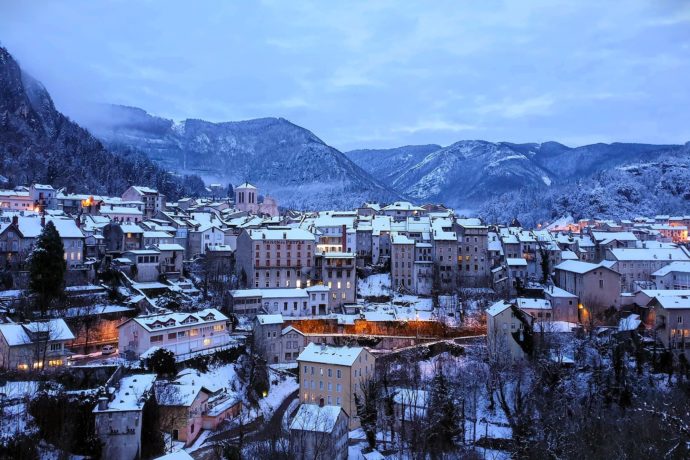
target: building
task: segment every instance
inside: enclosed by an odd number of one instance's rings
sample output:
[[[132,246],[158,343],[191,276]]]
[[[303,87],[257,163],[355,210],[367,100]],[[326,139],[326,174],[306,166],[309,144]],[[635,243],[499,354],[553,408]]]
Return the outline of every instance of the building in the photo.
[[[0,368],[11,370],[36,370],[59,367],[67,365],[67,358],[72,354],[65,346],[76,338],[63,319],[53,319],[48,321],[24,323],[10,323],[0,324]]]
[[[280,314],[286,317],[297,317],[325,315],[331,312],[329,305],[329,294],[330,290],[327,286],[315,285],[305,289],[301,288],[282,289],[278,288],[236,290],[230,292],[231,309],[234,313],[253,316],[258,313],[273,314]]]
[[[305,347],[307,342],[305,335],[297,329],[291,326],[285,327],[282,315],[278,314],[270,315],[257,315],[254,322],[253,335],[254,341],[259,354],[269,363],[289,363],[294,362]]]
[[[290,424],[290,441],[294,451],[295,458],[315,460],[346,460],[348,456],[348,417],[340,406],[302,404]]]
[[[130,186],[122,195],[122,200],[127,201],[134,202],[138,201],[143,203],[143,215],[147,218],[152,218],[160,211],[164,211],[166,201],[165,196],[154,189],[148,187],[138,186]]]
[[[487,346],[492,359],[504,362],[509,362],[523,359],[529,355],[526,338],[532,331],[533,320],[532,316],[521,310],[513,303],[502,300],[495,303],[486,310],[487,326]]]
[[[552,308],[554,321],[563,321],[573,323],[578,323],[578,310],[579,300],[577,296],[565,290],[555,286],[551,285],[544,289],[544,298],[550,302]]]
[[[356,299],[356,290],[357,282],[356,277],[355,254],[346,252],[328,252],[317,256],[316,263],[317,267],[320,266],[320,281],[329,289],[329,301],[330,309],[347,304],[355,303]]]
[[[563,262],[555,267],[555,281],[557,286],[578,297],[581,306],[590,312],[603,310],[612,307],[618,308],[620,304],[620,283],[621,275],[614,270],[603,265],[579,261],[568,260]]]
[[[685,289],[690,289],[690,262],[672,262],[659,269],[651,274],[651,281],[657,289],[672,289],[676,290]]]
[[[475,287],[489,285],[490,270],[492,266],[490,257],[488,251],[488,226],[484,225],[477,219],[458,219],[455,224],[454,228],[457,235],[458,266],[459,284],[463,286]]]
[[[423,207],[416,206],[409,202],[395,202],[382,208],[383,215],[390,217],[395,221],[403,221],[410,217],[419,216],[427,213]]]
[[[137,357],[153,347],[165,348],[179,356],[207,350],[220,349],[232,342],[229,333],[228,318],[213,307],[193,313],[172,313],[141,316],[127,320],[119,326],[119,348],[121,352],[130,353]]]
[[[415,259],[415,241],[402,234],[394,233],[391,236],[391,272],[392,288],[397,291],[402,289],[412,291],[414,287],[413,280],[414,271],[413,266]]]
[[[315,238],[313,234],[305,230],[293,228],[282,228],[278,227],[253,230],[244,230],[237,239],[236,262],[238,270],[242,273],[241,278],[246,278],[246,285],[257,288],[278,288],[305,287],[310,285],[313,277],[315,250]]]
[[[611,262],[611,268],[620,273],[621,277],[620,281],[621,291],[635,292],[637,286],[647,287],[652,281],[652,274],[673,262],[690,262],[690,257],[684,248],[658,248],[627,248],[609,249],[606,254],[606,259]]]
[[[357,415],[354,394],[362,395],[362,384],[374,376],[375,366],[375,357],[366,349],[362,347],[338,347],[309,343],[297,358],[300,374],[300,401],[304,404],[327,405],[341,406],[349,418],[349,427],[353,429],[361,426]]]
[[[160,252],[155,249],[137,249],[124,252],[121,258],[115,260],[118,262],[124,262],[129,268],[129,276],[135,281],[140,283],[157,281],[160,274]],[[132,263],[127,264],[121,259],[126,259]]]
[[[686,358],[690,358],[690,295],[659,295],[651,300],[649,305],[656,335],[666,348],[677,353],[684,353]]]
[[[247,182],[239,185],[234,188],[235,208],[240,211],[255,214],[265,214],[271,216],[279,216],[277,201],[268,195],[261,200],[259,193],[259,189],[255,186]]]
[[[106,460],[133,459],[140,458],[142,442],[142,428],[144,407],[152,396],[154,382],[156,378],[156,374],[138,374],[119,378],[119,370],[108,383],[108,395],[100,398],[93,412],[95,416],[95,430],[96,434],[103,444],[102,458]]]

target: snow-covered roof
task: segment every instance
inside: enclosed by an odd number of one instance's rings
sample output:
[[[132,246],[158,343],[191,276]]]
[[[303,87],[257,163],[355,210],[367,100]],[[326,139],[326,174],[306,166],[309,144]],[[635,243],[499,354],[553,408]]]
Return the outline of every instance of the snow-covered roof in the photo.
[[[660,295],[656,297],[656,299],[660,306],[666,309],[690,309],[690,296],[686,295],[678,296],[670,296]]]
[[[281,314],[266,314],[262,315],[256,315],[256,320],[262,325],[268,325],[283,324],[283,318]]]
[[[546,309],[550,310],[552,307],[550,301],[544,299],[534,298],[516,298],[515,302],[519,308],[526,309]]]
[[[121,229],[124,233],[143,234],[144,232],[142,228],[135,224],[129,223],[122,223],[124,224],[120,224]]]
[[[32,344],[31,333],[48,333],[49,341],[60,341],[73,340],[76,338],[63,319],[52,319],[45,322],[34,322],[21,324],[13,323],[0,324],[0,332],[9,346],[18,346]]]
[[[489,307],[486,311],[487,315],[491,316],[495,316],[501,313],[507,309],[511,307],[511,303],[508,302],[504,300],[500,300]]]
[[[649,261],[666,260],[685,261],[690,260],[690,258],[684,250],[680,248],[614,248],[609,250],[614,259],[620,261]]]
[[[235,189],[256,189],[258,188],[248,182],[245,182],[235,187]]]
[[[610,243],[614,241],[626,242],[637,241],[638,239],[633,232],[602,232],[592,231],[592,237],[599,243],[605,245]]]
[[[150,391],[156,378],[156,374],[134,374],[136,375],[127,376],[120,379],[117,389],[108,404],[106,409],[99,409],[98,405],[94,408],[93,413],[99,413],[121,411],[138,411],[142,410],[146,400],[146,396]]]
[[[506,258],[506,262],[508,266],[527,266],[527,260],[523,258]]]
[[[163,231],[155,230],[147,230],[143,232],[144,238],[171,238],[172,236],[171,234]]]
[[[556,286],[550,286],[544,290],[544,294],[553,298],[577,298],[577,296],[563,289]]]
[[[690,273],[690,262],[680,262],[676,261],[669,264],[652,273],[652,276],[664,276],[672,272],[686,273]]]
[[[152,331],[169,329],[191,325],[202,325],[222,321],[226,321],[229,319],[215,308],[208,308],[192,313],[180,312],[142,316],[136,317],[117,326],[120,327],[127,322],[131,321],[135,322],[148,331]]]
[[[587,273],[595,269],[602,267],[600,264],[595,264],[587,262],[576,260],[567,260],[553,267],[557,270],[561,270],[581,274]]]
[[[400,202],[395,202],[383,208],[383,211],[425,211],[425,209],[421,207],[413,205],[412,203],[403,201],[398,201]]]
[[[266,228],[260,229],[249,230],[249,235],[252,240],[286,240],[299,241],[304,240],[311,241],[315,241],[315,237],[312,233],[302,229],[296,228]]]
[[[412,245],[416,244],[414,240],[409,238],[405,235],[399,234],[394,232],[391,236],[391,243],[394,244],[401,244]]]
[[[342,410],[340,406],[325,405],[321,406],[313,404],[302,404],[297,412],[290,425],[290,430],[300,430],[327,433],[331,433],[334,428]]]
[[[184,249],[181,245],[174,243],[160,243],[156,245],[156,246],[159,251],[184,251]]]
[[[156,194],[159,192],[158,191],[152,188],[144,186],[132,186],[132,188],[141,194]]]
[[[337,347],[326,345],[318,345],[310,342],[300,354],[296,360],[303,361],[346,366],[351,366],[364,349],[361,347]]]
[[[572,331],[580,326],[576,323],[569,322],[563,321],[539,321],[534,324],[534,328],[535,332],[556,333],[567,333],[574,332]]]
[[[618,331],[632,331],[638,329],[642,322],[639,315],[635,314],[632,314],[627,317],[620,320],[618,326]]]
[[[578,258],[576,254],[572,251],[568,250],[563,250],[565,251],[561,251],[561,259],[562,261],[569,260],[578,260]]]

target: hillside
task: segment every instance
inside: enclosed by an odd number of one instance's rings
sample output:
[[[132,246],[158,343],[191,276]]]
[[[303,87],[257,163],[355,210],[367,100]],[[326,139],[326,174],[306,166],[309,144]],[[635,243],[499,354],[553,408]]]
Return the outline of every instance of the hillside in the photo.
[[[281,206],[307,209],[326,208],[353,208],[368,200],[390,201],[401,198],[398,194],[372,177],[337,150],[327,145],[309,131],[282,118],[266,118],[244,121],[216,123],[190,118],[179,123],[150,115],[138,108],[118,106],[98,106],[92,113],[83,116],[83,122],[110,147],[116,150],[126,147],[143,152],[150,158],[176,171],[199,174],[209,182],[232,183],[236,184],[248,180],[258,185],[263,193],[269,193],[277,198]]]
[[[146,157],[130,151],[125,158],[109,151],[87,131],[66,117],[56,109],[49,94],[42,84],[24,72],[6,49],[0,47],[0,175],[5,177],[3,187],[33,183],[46,183],[58,187],[65,187],[72,192],[119,195],[130,185],[135,184],[156,187],[172,198],[187,194],[195,195],[203,191],[203,184],[198,177],[178,177],[168,173]]]

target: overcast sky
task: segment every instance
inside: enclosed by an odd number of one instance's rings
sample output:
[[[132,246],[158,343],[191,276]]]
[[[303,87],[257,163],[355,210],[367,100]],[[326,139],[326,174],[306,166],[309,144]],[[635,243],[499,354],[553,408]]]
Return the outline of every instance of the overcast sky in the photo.
[[[216,1],[89,1],[51,2],[0,0],[0,42],[51,92],[59,109],[78,119],[83,102],[108,102],[141,107],[151,113],[173,119],[200,118],[212,121],[229,121],[278,115],[307,128],[328,143],[342,150],[428,143],[448,144],[463,139],[523,142],[559,141],[569,145],[618,141],[682,143],[690,140],[690,1],[572,1],[564,4],[553,0],[393,2]]]

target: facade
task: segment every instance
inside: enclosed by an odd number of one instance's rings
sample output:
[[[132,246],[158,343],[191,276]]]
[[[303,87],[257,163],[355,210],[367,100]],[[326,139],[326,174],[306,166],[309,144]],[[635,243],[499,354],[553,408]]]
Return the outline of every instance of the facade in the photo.
[[[415,241],[406,236],[395,233],[391,235],[391,271],[392,289],[397,290],[404,289],[412,291],[413,287],[413,263],[415,259]]]
[[[488,250],[488,226],[484,225],[477,219],[459,219],[454,226],[457,236],[458,265],[459,285],[468,287],[485,286],[489,284],[490,272],[492,265]]]
[[[277,202],[273,197],[266,195],[260,203],[259,189],[255,186],[247,182],[234,187],[235,208],[240,211],[255,214],[265,214],[271,216],[277,216],[279,215]]]
[[[578,310],[579,300],[577,296],[556,286],[550,285],[544,291],[544,296],[546,300],[550,302],[553,312],[553,321],[562,321],[576,323],[579,321],[578,314]]]
[[[257,315],[254,322],[253,335],[254,342],[259,353],[263,356],[267,363],[290,363],[295,361],[306,345],[307,341],[305,335],[297,329],[291,326],[285,327],[282,315]]]
[[[657,337],[667,349],[677,353],[681,353],[685,354],[686,358],[690,358],[690,295],[661,295],[656,297],[649,303],[652,313],[654,328]]]
[[[337,406],[302,404],[290,424],[290,440],[294,450],[295,459],[326,460],[346,460],[348,456],[348,417],[341,407]]]
[[[107,387],[114,390],[106,397],[100,398],[98,404],[94,409],[96,434],[103,444],[102,456],[104,460],[135,459],[140,458],[142,442],[142,423],[144,406],[153,394],[153,386],[156,378],[156,374],[137,374],[118,379]]]
[[[329,290],[329,303],[331,308],[342,305],[355,303],[356,299],[356,290],[357,282],[356,277],[355,254],[344,252],[328,252],[316,257],[321,267],[321,273],[320,280]]]
[[[76,338],[63,319],[53,319],[48,321],[24,323],[22,324],[14,323],[0,324],[0,368],[19,371],[37,370],[60,367],[67,365],[67,358],[72,354],[65,346]]]
[[[367,349],[360,347],[336,347],[309,343],[297,358],[300,375],[300,401],[304,404],[327,405],[341,406],[349,418],[349,427],[353,429],[359,427],[360,423],[356,410],[354,393],[362,394],[362,384],[374,376],[375,366],[375,358]]]
[[[267,228],[256,230],[244,230],[237,239],[236,261],[238,270],[243,271],[246,276],[248,287],[263,288],[277,288],[306,287],[310,285],[313,277],[315,250],[315,238],[313,234],[305,230],[292,228]]]
[[[497,302],[487,309],[486,313],[487,321],[487,345],[489,353],[493,359],[505,362],[509,362],[524,359],[527,355],[526,351],[520,343],[526,334],[531,333],[533,318],[527,313],[522,311],[513,303],[502,300]]]
[[[119,326],[119,346],[120,352],[129,352],[139,356],[153,347],[165,348],[178,355],[182,355],[200,351],[210,350],[228,345],[230,341],[228,318],[216,309],[210,308],[192,313],[173,313],[141,316],[127,320]]]
[[[646,285],[653,281],[652,274],[673,262],[690,262],[690,257],[684,248],[635,248],[633,249],[624,248],[620,249],[609,249],[606,254],[606,259],[612,262],[611,267],[621,274],[621,291],[633,292],[637,286],[650,287]]]
[[[619,308],[620,304],[620,281],[621,275],[614,270],[605,266],[586,262],[569,260],[561,263],[555,267],[555,282],[558,287],[577,296],[582,306],[589,311],[598,311],[613,307]]]
[[[690,262],[673,262],[656,271],[651,274],[651,279],[656,289],[672,289],[676,290],[685,289],[690,289]]]
[[[130,186],[122,195],[122,200],[127,201],[134,202],[138,201],[143,203],[143,215],[147,218],[152,218],[160,211],[164,211],[166,201],[165,196],[154,189],[148,187],[138,186]]]
[[[278,288],[256,289],[237,290],[229,292],[233,312],[238,314],[253,315],[258,313],[273,314],[279,314],[285,317],[298,317],[324,315],[331,312],[329,305],[329,297],[330,288],[322,285],[316,285],[304,289],[300,288],[284,289]]]

